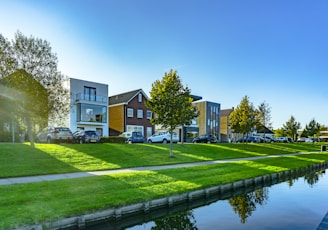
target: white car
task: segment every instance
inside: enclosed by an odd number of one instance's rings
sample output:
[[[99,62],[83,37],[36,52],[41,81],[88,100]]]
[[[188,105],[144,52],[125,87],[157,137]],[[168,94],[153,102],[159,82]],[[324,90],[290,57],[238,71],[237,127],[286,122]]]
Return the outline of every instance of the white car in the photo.
[[[148,143],[169,143],[171,139],[170,140],[171,136],[170,132],[166,131],[162,131],[158,132],[149,137],[147,140]],[[172,132],[172,141],[173,143],[177,143],[179,141],[179,137],[177,133],[176,132]]]

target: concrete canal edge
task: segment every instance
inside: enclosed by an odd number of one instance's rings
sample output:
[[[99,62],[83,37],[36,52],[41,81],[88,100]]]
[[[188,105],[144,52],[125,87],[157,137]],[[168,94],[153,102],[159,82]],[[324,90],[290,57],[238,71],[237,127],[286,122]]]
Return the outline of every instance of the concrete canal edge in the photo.
[[[328,162],[324,162],[305,167],[299,168],[297,169],[284,171],[242,180],[233,182],[226,184],[211,187],[197,190],[177,195],[173,195],[168,197],[156,199],[141,203],[132,204],[127,206],[110,209],[74,217],[66,218],[58,221],[26,226],[18,229],[24,230],[31,229],[39,230],[52,229],[83,229],[98,224],[107,222],[111,220],[119,220],[125,216],[144,214],[164,208],[172,208],[183,203],[189,203],[188,207],[193,208],[192,202],[193,203],[200,199],[207,199],[211,200],[215,195],[215,200],[223,200],[235,196],[249,192],[254,191],[255,189],[273,185],[291,179],[297,178],[311,172],[315,172],[326,169],[328,166]]]

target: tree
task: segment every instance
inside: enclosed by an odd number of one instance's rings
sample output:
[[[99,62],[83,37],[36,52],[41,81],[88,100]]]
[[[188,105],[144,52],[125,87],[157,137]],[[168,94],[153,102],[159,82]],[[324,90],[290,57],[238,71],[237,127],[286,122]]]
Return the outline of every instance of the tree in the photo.
[[[317,134],[319,133],[320,129],[320,125],[319,123],[314,120],[316,119],[312,119],[309,123],[309,124],[306,125],[305,128],[302,133],[302,136],[307,137],[312,137]]]
[[[281,128],[278,129],[274,131],[276,137],[282,137],[287,135],[285,129]]]
[[[171,140],[172,138],[172,133],[178,126],[186,124],[187,125],[191,124],[192,119],[196,118],[198,115],[198,110],[192,104],[192,99],[190,96],[190,90],[188,87],[184,88],[176,70],[175,72],[171,69],[169,73],[165,73],[161,81],[157,80],[152,84],[152,88],[150,92],[150,100],[147,101],[146,104],[152,110],[155,115],[153,119],[151,119],[152,124],[159,125],[168,130],[171,134]],[[170,141],[170,156],[173,157],[172,146],[172,141]]]
[[[254,107],[252,103],[250,103],[248,96],[244,96],[240,103],[233,111],[229,116],[230,126],[236,133],[242,133],[244,137],[245,136],[248,137],[248,135],[256,126],[259,123],[257,119],[257,112]],[[247,141],[246,143],[246,148],[247,146]]]
[[[266,102],[263,102],[259,105],[258,110],[258,114],[257,112],[259,122],[261,126],[263,126],[264,129],[263,129],[265,133],[265,130],[267,128],[271,128],[272,124],[271,119],[271,110],[269,106]],[[264,132],[264,136],[265,138],[265,134]]]
[[[9,109],[9,111],[13,117],[15,113],[21,120],[26,122],[28,135],[32,147],[34,147],[34,140],[32,132],[32,127],[36,124],[43,124],[47,122],[48,118],[49,111],[48,96],[49,96],[48,92],[39,82],[35,80],[33,76],[29,74],[24,70],[19,70],[4,78],[0,79],[0,83],[4,88],[7,96],[4,100],[14,105]]]
[[[19,70],[24,70],[45,88],[48,93],[48,104],[47,108],[48,112],[47,118],[49,123],[54,123],[61,124],[63,120],[66,116],[69,110],[68,95],[68,90],[64,87],[63,82],[67,79],[57,69],[57,57],[52,51],[49,43],[44,40],[32,37],[27,38],[19,31],[15,34],[15,38],[11,43],[0,34],[0,79],[8,76]]]
[[[301,127],[300,123],[295,120],[294,116],[291,116],[289,120],[284,124],[283,123],[283,128],[285,131],[287,135],[288,136],[292,138],[294,139],[292,140],[295,140],[297,135],[297,132]]]

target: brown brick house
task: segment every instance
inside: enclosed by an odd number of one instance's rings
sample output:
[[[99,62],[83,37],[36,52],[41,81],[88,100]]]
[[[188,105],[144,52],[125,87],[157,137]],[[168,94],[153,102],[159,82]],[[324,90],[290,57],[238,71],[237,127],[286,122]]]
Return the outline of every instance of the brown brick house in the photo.
[[[123,132],[134,131],[141,131],[144,136],[146,141],[147,137],[151,135],[154,131],[154,125],[150,124],[150,120],[153,116],[152,111],[145,105],[145,101],[147,101],[148,97],[142,89],[138,89],[136,90],[116,95],[110,96],[108,101],[109,127],[109,136],[117,136]]]

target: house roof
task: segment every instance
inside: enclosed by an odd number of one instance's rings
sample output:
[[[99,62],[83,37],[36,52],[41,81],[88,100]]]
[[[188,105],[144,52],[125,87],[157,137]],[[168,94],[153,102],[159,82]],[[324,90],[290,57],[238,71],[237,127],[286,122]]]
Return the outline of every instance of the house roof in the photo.
[[[262,126],[258,127],[257,128],[257,133],[263,133],[270,134],[274,134],[274,132],[266,127]]]
[[[203,98],[200,96],[194,95],[190,95],[190,96],[193,100],[193,102],[196,101],[200,100]]]
[[[223,109],[225,110],[220,110],[220,115],[223,116],[229,116],[230,114],[233,110],[234,109]]]
[[[142,89],[138,89],[136,90],[135,90],[127,92],[124,93],[111,96],[108,99],[108,105],[126,104],[128,103],[136,96],[141,92],[148,101],[148,97]]]

